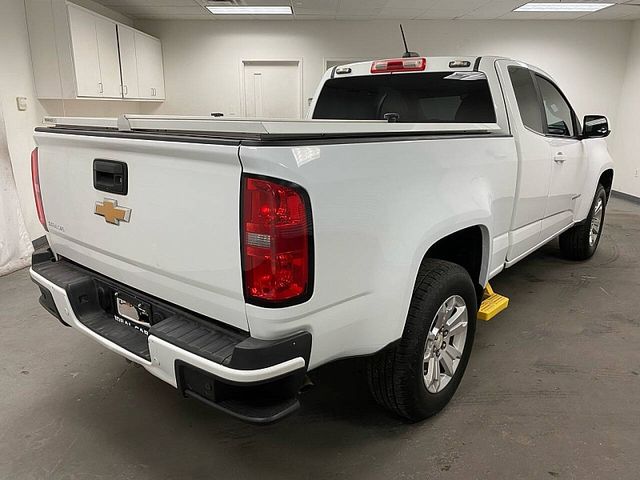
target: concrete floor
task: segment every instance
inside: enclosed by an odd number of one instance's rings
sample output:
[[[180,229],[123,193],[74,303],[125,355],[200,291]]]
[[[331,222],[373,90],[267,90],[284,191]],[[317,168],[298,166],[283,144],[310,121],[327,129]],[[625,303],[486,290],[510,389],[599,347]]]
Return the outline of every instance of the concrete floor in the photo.
[[[241,423],[191,400],[182,400],[171,387],[72,330],[62,327],[37,304],[37,291],[24,270],[0,279],[0,479],[157,479],[408,478],[505,478],[514,479],[577,478],[638,478],[640,470],[640,316],[637,309],[640,302],[640,207],[615,198],[609,206],[604,237],[594,258],[581,264],[561,260],[555,241],[494,280],[495,289],[511,298],[511,308],[492,321],[480,324],[469,368],[452,403],[438,417],[410,426],[378,409],[369,397],[356,360],[323,367],[316,375],[317,386],[304,395],[302,411],[277,425],[261,427]]]

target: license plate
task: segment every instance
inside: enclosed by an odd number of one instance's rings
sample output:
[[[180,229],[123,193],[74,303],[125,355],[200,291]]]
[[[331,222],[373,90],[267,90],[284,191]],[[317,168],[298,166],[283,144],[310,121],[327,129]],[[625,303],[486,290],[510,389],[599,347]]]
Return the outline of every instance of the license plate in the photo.
[[[145,333],[147,333],[150,326],[151,310],[151,306],[147,303],[139,300],[131,296],[118,292],[114,293],[116,308],[115,320],[132,327]]]

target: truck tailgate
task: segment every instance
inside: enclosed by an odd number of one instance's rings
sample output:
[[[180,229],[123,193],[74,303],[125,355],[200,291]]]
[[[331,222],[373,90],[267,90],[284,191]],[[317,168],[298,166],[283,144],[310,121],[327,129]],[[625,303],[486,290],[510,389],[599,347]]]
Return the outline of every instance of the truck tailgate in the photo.
[[[240,253],[239,208],[241,166],[238,155],[238,142],[230,140],[211,143],[192,143],[55,133],[37,132],[35,136],[39,151],[40,181],[50,243],[56,253],[125,284],[195,312],[244,330],[248,330],[243,296]],[[106,160],[108,164],[123,162],[127,170],[127,193],[123,194],[101,191],[94,186],[94,160]],[[123,220],[110,218],[114,213]]]

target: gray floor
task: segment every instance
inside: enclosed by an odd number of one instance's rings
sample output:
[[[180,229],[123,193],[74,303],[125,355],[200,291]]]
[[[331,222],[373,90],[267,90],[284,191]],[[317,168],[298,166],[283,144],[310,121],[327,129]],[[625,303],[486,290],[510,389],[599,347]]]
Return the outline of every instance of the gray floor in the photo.
[[[243,424],[190,400],[182,400],[171,387],[69,329],[63,328],[37,304],[37,291],[24,270],[0,279],[0,479],[58,478],[62,479],[269,478],[457,478],[638,478],[640,474],[640,271],[640,207],[614,198],[607,213],[605,235],[593,260],[574,264],[561,259],[554,242],[493,281],[496,290],[511,297],[511,307],[496,319],[480,324],[469,368],[452,403],[439,416],[417,425],[407,425],[378,409],[369,398],[356,361],[336,363],[317,372],[317,386],[304,395],[302,411],[281,423],[266,428]]]

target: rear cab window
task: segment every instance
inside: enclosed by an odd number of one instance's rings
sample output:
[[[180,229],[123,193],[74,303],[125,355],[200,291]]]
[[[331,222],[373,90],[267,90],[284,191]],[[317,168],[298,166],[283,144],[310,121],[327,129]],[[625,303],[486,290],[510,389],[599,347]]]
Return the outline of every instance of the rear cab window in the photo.
[[[326,81],[318,98],[312,119],[351,120],[384,120],[386,114],[397,114],[397,122],[412,123],[496,123],[496,116],[488,82],[484,72],[428,72],[367,75],[332,79]]]
[[[540,134],[544,134],[543,121],[538,95],[531,72],[527,68],[513,66],[509,66],[508,70],[523,125],[533,131]]]

